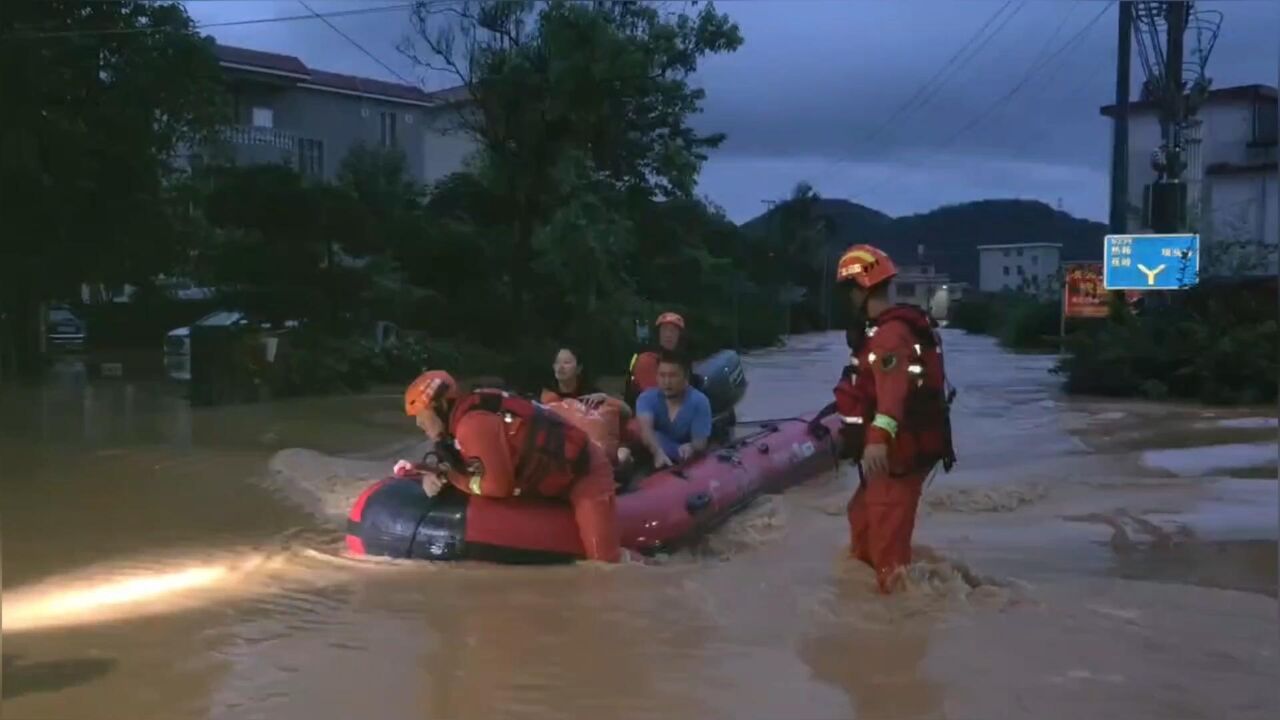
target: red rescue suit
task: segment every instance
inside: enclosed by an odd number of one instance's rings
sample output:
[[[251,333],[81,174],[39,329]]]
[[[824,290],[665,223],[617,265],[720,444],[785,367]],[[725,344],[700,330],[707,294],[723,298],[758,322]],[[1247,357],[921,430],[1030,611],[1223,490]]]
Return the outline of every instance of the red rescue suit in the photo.
[[[616,562],[620,559],[620,540],[612,466],[600,448],[591,442],[587,434],[526,399],[498,391],[476,391],[459,400],[451,414],[448,425],[461,461],[460,467],[450,468],[447,479],[461,491],[496,499],[532,495],[549,498],[567,498],[572,505],[587,559]]]
[[[895,571],[911,562],[911,543],[917,509],[925,481],[940,460],[948,472],[954,462],[949,413],[950,402],[954,394],[946,380],[941,341],[926,313],[913,306],[900,305],[883,312],[868,325],[867,332],[834,390],[847,457],[860,459],[864,445],[887,445],[890,471],[882,476],[863,477],[848,507],[853,555],[875,569],[881,590],[887,592]]]

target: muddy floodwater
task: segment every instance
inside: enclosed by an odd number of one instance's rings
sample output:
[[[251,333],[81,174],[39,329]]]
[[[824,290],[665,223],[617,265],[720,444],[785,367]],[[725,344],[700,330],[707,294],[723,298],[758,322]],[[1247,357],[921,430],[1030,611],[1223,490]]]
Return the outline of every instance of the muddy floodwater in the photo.
[[[959,392],[955,421],[960,464],[929,486],[918,526],[919,553],[904,594],[879,598],[870,572],[847,560],[845,508],[855,477],[847,470],[832,472],[784,495],[764,497],[698,546],[646,565],[533,568],[358,561],[342,558],[340,514],[359,487],[414,448],[417,439],[392,393],[194,411],[165,383],[87,380],[71,365],[40,388],[0,388],[0,509],[3,525],[3,717],[33,720],[635,718],[835,720],[841,718],[1229,719],[1280,718],[1277,627],[1277,431],[1274,409],[1235,410],[1066,399],[1057,391],[1049,357],[1006,354],[985,338],[947,332],[949,368]],[[745,359],[751,387],[737,414],[743,419],[785,417],[821,407],[847,353],[840,335],[795,337],[786,349],[756,353]]]

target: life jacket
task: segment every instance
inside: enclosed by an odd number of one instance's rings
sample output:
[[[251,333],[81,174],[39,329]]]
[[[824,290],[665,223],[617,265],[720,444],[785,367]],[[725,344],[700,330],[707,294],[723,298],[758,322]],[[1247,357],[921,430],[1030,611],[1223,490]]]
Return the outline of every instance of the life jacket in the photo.
[[[474,411],[491,412],[503,418],[506,431],[506,444],[515,474],[514,495],[529,491],[544,497],[562,497],[586,469],[589,462],[588,445],[590,441],[586,433],[565,421],[546,408],[529,400],[503,391],[491,390],[477,390],[459,400],[450,416],[450,427],[454,429],[465,415]]]
[[[916,341],[907,360],[906,371],[915,378],[904,405],[904,418],[898,418],[899,428],[890,451],[891,474],[902,475],[941,463],[948,473],[956,461],[950,418],[950,407],[956,393],[946,377],[941,338],[936,330],[936,323],[922,310],[912,305],[898,305],[880,314],[867,330],[867,338],[872,337],[880,327],[892,322],[901,322],[908,326]],[[875,385],[868,348],[863,348],[851,358],[855,394],[859,397],[875,398]],[[874,404],[863,410],[863,422],[869,423],[876,410]]]
[[[609,458],[615,458],[619,446],[622,427],[620,419],[621,415],[617,400],[611,398],[593,410],[579,400],[572,398],[560,399],[549,391],[544,391],[542,401],[550,410],[563,420],[586,433],[591,440],[601,447]]]
[[[658,382],[657,376],[660,354],[653,350],[644,350],[633,355],[629,366],[628,373],[626,399],[627,403],[634,406],[635,400],[644,391],[657,386]]]

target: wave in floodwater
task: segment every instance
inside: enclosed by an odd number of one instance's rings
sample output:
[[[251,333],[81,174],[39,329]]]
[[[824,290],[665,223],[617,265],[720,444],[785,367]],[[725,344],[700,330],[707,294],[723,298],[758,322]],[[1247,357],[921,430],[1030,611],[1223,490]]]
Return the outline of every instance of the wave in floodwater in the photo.
[[[386,569],[421,568],[424,564],[348,557],[319,545],[265,549],[255,545],[196,555],[146,556],[104,563],[6,590],[3,597],[3,631],[15,634],[113,622],[190,610],[205,606],[274,595],[310,596],[320,589],[349,580],[353,573]]]
[[[502,572],[501,567],[471,563],[443,563],[347,555],[338,543],[311,538],[309,542],[284,544],[274,548],[248,546],[197,555],[151,555],[100,564],[7,590],[3,598],[3,630],[15,634],[129,620],[245,600],[273,603],[320,603],[325,588],[351,581],[357,574],[373,571],[434,572],[449,569],[465,572]],[[774,497],[763,497],[725,523],[717,532],[676,553],[644,560],[640,565],[660,567],[726,559],[776,540],[785,534],[786,510]],[[582,562],[583,569],[612,571],[616,569]]]

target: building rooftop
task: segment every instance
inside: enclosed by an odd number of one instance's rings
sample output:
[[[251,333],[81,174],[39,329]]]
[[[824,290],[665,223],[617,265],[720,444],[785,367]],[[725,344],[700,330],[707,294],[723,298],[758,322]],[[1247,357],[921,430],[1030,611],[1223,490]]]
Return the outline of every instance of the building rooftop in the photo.
[[[1279,165],[1275,161],[1244,164],[1238,164],[1225,162],[1209,164],[1204,171],[1206,175],[1245,175],[1252,174],[1273,173],[1277,171]]]
[[[977,250],[998,249],[1035,248],[1047,247],[1060,248],[1063,246],[1059,243],[1038,242],[1034,243],[1008,244],[1000,244],[982,245],[976,246]]]
[[[219,44],[214,44],[214,53],[224,68],[263,73],[297,80],[299,85],[334,92],[355,94],[375,98],[426,106],[451,104],[467,98],[466,88],[461,86],[432,92],[425,91],[417,86],[311,69],[298,58],[293,56]]]
[[[1261,84],[1252,84],[1212,89],[1208,92],[1207,103],[1238,100],[1248,100],[1268,99],[1275,103],[1277,96],[1277,87]],[[1131,100],[1128,106],[1130,111],[1154,111],[1159,109],[1159,102],[1153,101]],[[1105,116],[1110,117],[1115,115],[1118,107],[1115,103],[1100,107],[1100,113]]]

